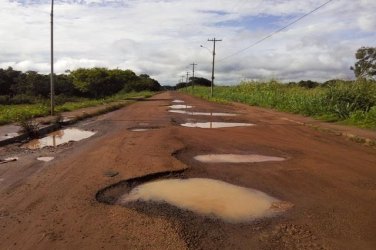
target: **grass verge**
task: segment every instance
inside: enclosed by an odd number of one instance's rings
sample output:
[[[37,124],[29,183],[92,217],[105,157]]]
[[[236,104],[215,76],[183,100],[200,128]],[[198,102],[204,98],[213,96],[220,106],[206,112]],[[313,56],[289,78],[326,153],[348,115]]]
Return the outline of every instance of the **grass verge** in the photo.
[[[0,125],[8,124],[19,121],[19,117],[25,117],[29,118],[40,117],[49,115],[49,111],[50,112],[48,103],[43,103],[39,104],[31,104],[9,105],[0,105]],[[82,98],[75,102],[66,102],[60,105],[56,105],[56,112],[61,112],[72,111],[83,108],[97,106],[114,102],[118,102],[132,98],[146,98],[151,96],[155,93],[148,91],[141,92],[120,93],[110,97],[102,99],[86,99]],[[118,108],[116,105],[112,105],[107,109],[115,109],[120,108],[122,104],[118,104]],[[107,112],[111,110],[104,109],[103,112]]]
[[[227,102],[237,102],[244,103],[249,105],[270,108],[280,111],[299,114],[330,122],[338,122],[343,124],[352,125],[363,128],[376,129],[376,83],[368,80],[351,82],[337,81],[328,85],[316,87],[311,89],[298,86],[292,86],[274,81],[266,82],[248,82],[235,86],[228,87],[220,86],[214,88],[214,94],[215,98],[210,98],[210,88],[195,86],[193,93],[191,88],[183,89],[183,91],[208,100],[222,103]]]

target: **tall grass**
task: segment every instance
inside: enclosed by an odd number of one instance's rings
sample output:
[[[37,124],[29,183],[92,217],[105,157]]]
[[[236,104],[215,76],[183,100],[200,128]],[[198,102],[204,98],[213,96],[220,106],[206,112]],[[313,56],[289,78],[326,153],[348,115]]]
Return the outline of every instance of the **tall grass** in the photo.
[[[0,105],[0,125],[6,124],[14,122],[18,122],[19,117],[29,117],[27,118],[36,117],[47,116],[49,113],[49,105],[48,100],[43,100],[43,102],[36,104],[28,104],[6,105]],[[128,98],[141,97],[150,97],[153,93],[149,91],[144,91],[140,92],[120,93],[103,99],[95,99],[79,98],[73,99],[69,97],[68,102],[64,102],[62,97],[58,102],[55,110],[58,112],[73,111],[82,108],[91,107],[124,100]]]
[[[371,81],[360,80],[352,83],[342,81],[338,81],[327,85],[309,89],[294,85],[293,86],[279,83],[275,81],[265,82],[244,82],[236,86],[230,87],[215,87],[214,90],[215,101],[232,101],[239,102],[255,106],[267,107],[281,111],[295,113],[313,117],[328,121],[336,121],[356,125],[360,127],[376,128],[376,83]],[[210,92],[210,88],[204,87],[195,87],[194,95],[207,99],[211,99],[209,96]],[[191,88],[185,91],[191,92]]]

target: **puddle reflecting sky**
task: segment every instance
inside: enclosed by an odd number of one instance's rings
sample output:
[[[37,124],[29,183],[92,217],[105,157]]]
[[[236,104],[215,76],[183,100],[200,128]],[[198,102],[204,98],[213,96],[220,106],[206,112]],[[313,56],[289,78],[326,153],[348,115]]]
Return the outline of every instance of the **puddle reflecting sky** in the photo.
[[[193,107],[189,105],[182,105],[176,104],[178,105],[173,105],[169,106],[169,108],[174,109],[188,109]]]
[[[169,112],[174,113],[184,114],[196,116],[236,116],[236,114],[229,113],[213,112],[193,112],[182,110],[169,110]]]
[[[54,160],[54,157],[38,157],[37,160],[47,162]]]
[[[38,149],[43,148],[48,146],[52,146],[55,147],[68,142],[73,141],[79,141],[90,137],[94,135],[96,132],[88,131],[81,130],[76,128],[69,128],[61,130],[49,134],[45,137],[40,139],[36,139],[29,142],[23,145],[22,147],[32,149]]]
[[[173,100],[172,103],[184,103],[184,101],[182,100],[175,99],[177,100]]]
[[[221,128],[238,127],[242,127],[253,126],[256,124],[246,123],[240,123],[222,122],[187,122],[189,123],[185,123],[181,124],[181,126],[195,128]]]
[[[135,129],[130,129],[130,131],[135,132],[144,132],[149,130],[151,129],[143,128],[133,128]]]
[[[283,161],[286,159],[285,158],[269,156],[253,154],[246,155],[232,154],[209,154],[207,155],[199,155],[194,157],[195,160],[206,163],[255,163],[259,162],[278,161]]]
[[[141,185],[135,188],[128,194],[123,195],[119,200],[119,204],[125,205],[129,202],[136,201],[146,201],[165,202],[182,209],[185,209],[200,214],[210,216],[215,216],[229,222],[237,222],[250,221],[255,219],[272,215],[278,212],[284,211],[292,206],[282,206],[280,201],[260,191],[234,185],[218,180],[199,178],[192,178],[190,179],[171,179],[155,181]]]

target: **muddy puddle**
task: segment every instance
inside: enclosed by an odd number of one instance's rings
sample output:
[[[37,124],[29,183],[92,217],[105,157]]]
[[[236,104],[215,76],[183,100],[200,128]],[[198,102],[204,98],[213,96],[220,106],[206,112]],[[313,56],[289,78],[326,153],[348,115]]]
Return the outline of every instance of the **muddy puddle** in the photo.
[[[253,126],[256,124],[246,123],[240,123],[222,122],[189,122],[181,124],[181,126],[195,128],[221,128],[240,127],[244,127]]]
[[[137,186],[119,198],[117,204],[126,206],[134,202],[149,202],[166,203],[181,209],[190,211],[201,215],[218,218],[231,223],[244,222],[250,221],[261,218],[272,216],[291,208],[292,204],[281,201],[257,190],[241,187],[218,180],[201,178],[192,178],[190,179],[170,179],[154,181]]]
[[[167,112],[182,114],[197,116],[236,116],[237,114],[230,113],[212,112],[193,112],[182,110],[170,110]]]
[[[22,146],[23,148],[34,149],[40,149],[46,147],[56,147],[63,144],[73,141],[79,141],[88,138],[92,136],[97,132],[81,130],[76,128],[68,128],[62,130],[56,131],[47,135],[46,137],[40,139],[36,139],[31,141],[27,143]]]
[[[170,105],[169,108],[174,109],[189,109],[193,107],[194,106],[187,105],[178,104],[174,105]]]
[[[42,157],[38,157],[37,160],[40,161],[47,162],[51,161],[55,159],[54,157],[50,157],[44,156]]]
[[[175,99],[177,100],[173,100],[172,103],[184,103],[184,101],[183,100]]]
[[[18,161],[19,159],[19,157],[7,157],[9,158],[1,159],[0,157],[0,164],[3,164],[11,162]]]
[[[284,161],[287,159],[280,157],[268,156],[264,155],[252,154],[243,155],[239,154],[210,154],[206,155],[198,155],[194,157],[195,160],[206,163],[248,163],[269,162],[275,162]]]

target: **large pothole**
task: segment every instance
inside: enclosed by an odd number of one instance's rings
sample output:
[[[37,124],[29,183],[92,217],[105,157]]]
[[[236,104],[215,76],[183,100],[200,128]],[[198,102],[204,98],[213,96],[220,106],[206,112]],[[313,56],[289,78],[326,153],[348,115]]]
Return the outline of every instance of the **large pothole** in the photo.
[[[178,209],[191,212],[194,214],[216,219],[220,219],[226,222],[234,223],[249,222],[261,218],[273,216],[285,211],[292,207],[291,203],[281,201],[262,192],[254,189],[238,186],[218,180],[203,178],[190,178],[186,179],[179,177],[179,174],[169,174],[166,179],[166,173],[151,175],[120,182],[104,189],[98,192],[96,197],[98,201],[115,205],[120,205],[131,208],[138,208],[151,210],[160,208],[161,205],[165,204],[171,206],[171,210]]]
[[[78,141],[89,138],[90,137],[97,133],[96,132],[90,131],[81,130],[76,128],[66,128],[68,129],[64,129],[53,132],[49,134],[45,137],[38,139],[31,140],[31,141],[21,146],[24,148],[32,149],[32,150],[36,149],[40,149],[46,147],[56,147],[63,144],[67,143],[71,141]]]

